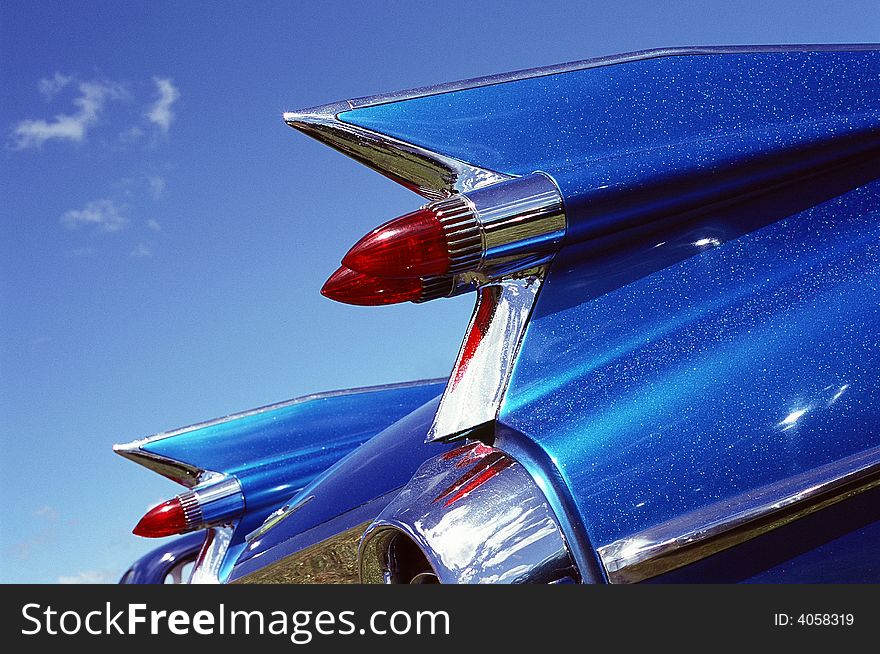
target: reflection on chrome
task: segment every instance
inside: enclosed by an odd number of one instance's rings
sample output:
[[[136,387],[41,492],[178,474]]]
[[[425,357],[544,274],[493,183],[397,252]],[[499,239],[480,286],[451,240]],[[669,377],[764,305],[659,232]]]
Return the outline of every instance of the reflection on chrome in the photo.
[[[598,548],[599,556],[611,583],[632,583],[644,580],[689,564],[778,528],[855,495],[880,486],[880,446],[870,449],[809,471],[701,508]],[[731,513],[731,507],[739,508]]]
[[[234,584],[346,584],[357,583],[358,578],[357,565],[357,555],[358,543],[368,523],[362,523],[331,535],[326,538],[234,580]],[[259,545],[259,539],[250,546]]]
[[[473,165],[425,148],[339,120],[338,115],[352,108],[348,101],[294,112],[285,112],[283,118],[288,125],[332,147],[429,199],[438,199],[446,197],[456,192],[463,193],[505,180],[510,176]]]
[[[232,522],[227,524],[214,527],[207,530],[206,540],[196,560],[189,582],[191,584],[217,584],[224,583],[223,566],[237,523]]]
[[[408,484],[367,530],[361,544],[359,554],[361,580],[368,583],[410,583],[428,573],[441,583],[550,583],[579,578],[554,515],[542,493],[522,466],[499,450],[479,443],[468,444],[427,461]],[[460,501],[452,499],[462,493]]]
[[[544,277],[545,268],[537,268],[484,285],[480,290],[475,308],[456,362],[426,440],[434,441],[454,438],[475,427],[495,420],[502,402],[525,329]]]
[[[693,245],[697,247],[716,247],[721,245],[722,243],[719,239],[712,237],[705,237],[707,238],[702,238],[694,242]]]

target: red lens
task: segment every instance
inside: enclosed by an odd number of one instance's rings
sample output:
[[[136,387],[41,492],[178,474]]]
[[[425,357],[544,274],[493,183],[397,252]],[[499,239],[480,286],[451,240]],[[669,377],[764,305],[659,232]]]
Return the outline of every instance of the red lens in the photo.
[[[449,257],[445,232],[436,214],[431,209],[421,209],[395,219],[373,230],[354,245],[341,261],[345,267],[375,277],[394,278],[441,276],[449,270]]]
[[[178,534],[182,533],[188,529],[183,508],[179,498],[175,497],[153,508],[144,515],[132,531],[136,535],[151,538],[155,538]]]
[[[422,283],[418,278],[400,279],[383,279],[351,270],[345,267],[340,267],[325,283],[320,292],[327,298],[347,304],[368,306],[394,304],[419,299],[422,293]]]

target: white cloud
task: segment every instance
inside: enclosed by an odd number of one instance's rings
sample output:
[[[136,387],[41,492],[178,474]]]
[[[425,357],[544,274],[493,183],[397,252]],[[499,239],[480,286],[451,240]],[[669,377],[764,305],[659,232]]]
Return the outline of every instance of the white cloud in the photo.
[[[156,232],[161,231],[161,225],[157,220],[153,219],[148,219],[146,222],[147,227],[152,230]]]
[[[58,577],[58,584],[111,584],[117,582],[119,575],[107,570],[90,570],[68,575],[63,575]]]
[[[159,199],[164,193],[166,186],[166,182],[164,178],[160,176],[149,176],[147,181],[149,185],[150,191],[154,199]]]
[[[122,230],[128,224],[128,220],[123,214],[124,208],[111,199],[101,199],[88,202],[82,209],[70,209],[61,216],[60,222],[68,228],[73,229],[83,226],[92,227],[105,232],[116,232]]]
[[[150,257],[152,254],[152,248],[148,243],[140,242],[134,249],[130,254],[131,257],[137,258],[141,258]]]
[[[38,85],[39,92],[48,100],[52,100],[56,95],[73,81],[73,77],[64,75],[60,73],[56,72],[52,78],[46,78],[39,80]]]
[[[153,77],[159,96],[146,115],[151,122],[159,126],[162,131],[167,132],[174,117],[171,107],[179,98],[180,94],[170,78],[163,78]]]
[[[85,140],[88,129],[96,123],[108,100],[124,98],[126,94],[120,85],[104,82],[93,81],[78,83],[79,96],[74,99],[74,104],[78,109],[72,114],[57,114],[51,120],[35,119],[27,119],[20,122],[12,130],[13,141],[12,147],[16,149],[37,148],[47,141],[55,139],[81,142]],[[40,89],[44,94],[55,92],[68,83],[63,76],[57,76],[51,80],[42,80]]]

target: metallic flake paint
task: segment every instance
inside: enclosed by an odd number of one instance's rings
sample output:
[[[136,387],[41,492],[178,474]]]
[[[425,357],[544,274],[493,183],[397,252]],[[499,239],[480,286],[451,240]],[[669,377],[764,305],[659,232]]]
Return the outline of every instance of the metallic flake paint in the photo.
[[[560,471],[590,542],[598,548],[664,522],[877,446],[880,434],[880,182],[873,182],[781,221],[728,242],[692,243],[696,255],[597,297],[588,284],[574,282],[571,269],[554,264],[527,331],[500,416],[501,422],[533,439]]]

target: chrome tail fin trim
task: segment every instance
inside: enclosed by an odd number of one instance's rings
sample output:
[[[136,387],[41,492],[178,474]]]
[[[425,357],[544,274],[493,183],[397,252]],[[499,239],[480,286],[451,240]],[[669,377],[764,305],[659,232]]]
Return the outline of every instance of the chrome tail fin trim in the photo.
[[[284,121],[290,126],[335,149],[421,195],[432,200],[441,199],[457,193],[463,193],[511,178],[507,175],[476,166],[395,138],[343,122],[337,118],[338,113],[351,109],[350,103],[337,103],[283,114]]]
[[[479,289],[476,305],[455,364],[426,440],[437,441],[461,437],[476,427],[496,420],[518,354],[523,335],[543,281],[545,268],[539,267],[529,271],[487,283]]]

